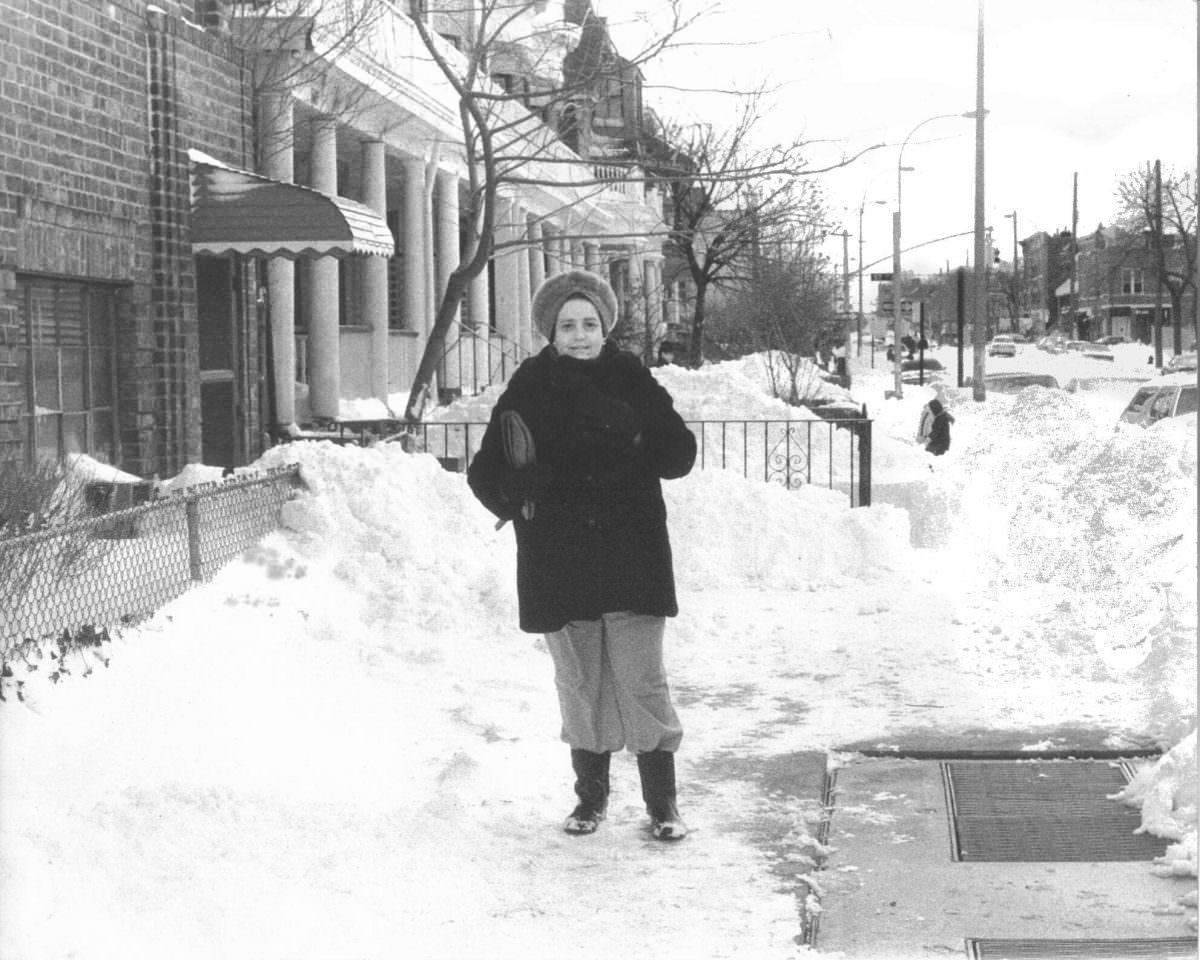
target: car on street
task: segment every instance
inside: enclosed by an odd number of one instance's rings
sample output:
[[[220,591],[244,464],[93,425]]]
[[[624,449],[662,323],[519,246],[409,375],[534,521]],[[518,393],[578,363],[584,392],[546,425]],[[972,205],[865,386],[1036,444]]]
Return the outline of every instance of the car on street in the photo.
[[[1092,377],[1073,377],[1066,385],[1065,390],[1069,393],[1093,393],[1123,391],[1127,392],[1135,386],[1146,382],[1148,378],[1143,376],[1115,374]]]
[[[901,382],[907,384],[919,384],[923,381],[928,382],[939,380],[944,376],[945,370],[944,365],[939,361],[931,357],[906,359],[901,361]]]
[[[1091,343],[1084,343],[1079,351],[1082,356],[1093,359],[1110,362],[1114,361],[1115,357],[1111,349],[1107,344]]]
[[[988,345],[987,350],[987,356],[997,356],[1016,357],[1016,343],[1011,335],[1002,334],[994,336]]]
[[[1163,373],[1196,372],[1198,367],[1197,362],[1197,355],[1196,351],[1191,351],[1178,354],[1172,358],[1163,368]]]
[[[1120,416],[1121,421],[1147,426],[1166,418],[1197,412],[1200,402],[1200,389],[1193,374],[1177,373],[1164,375],[1145,382],[1137,390]]]
[[[1052,389],[1059,389],[1059,383],[1055,377],[1049,374],[1029,372],[1005,372],[985,374],[984,384],[985,392],[992,392],[1008,394],[1015,394],[1030,386],[1037,386]],[[973,379],[968,377],[964,382],[964,387],[969,387],[973,385]]]
[[[1053,334],[1046,337],[1037,344],[1039,348],[1053,354],[1065,353],[1067,341],[1061,334]]]

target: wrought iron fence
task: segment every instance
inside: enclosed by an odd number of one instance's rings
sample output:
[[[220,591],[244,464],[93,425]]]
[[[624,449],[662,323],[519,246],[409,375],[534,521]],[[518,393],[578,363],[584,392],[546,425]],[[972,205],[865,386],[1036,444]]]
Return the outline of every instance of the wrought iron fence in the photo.
[[[281,508],[299,485],[299,467],[292,465],[253,475],[193,486],[167,498],[27,534],[0,539],[0,655],[25,641],[35,641],[87,629],[109,628],[142,620],[195,584],[211,577],[227,562],[278,526]]]
[[[869,506],[871,501],[871,464],[872,422],[863,410],[860,415],[814,420],[712,420],[686,421],[696,437],[698,449],[697,468],[734,470],[747,478],[782,484],[791,490],[812,484],[847,493],[852,506]],[[435,455],[448,469],[463,471],[478,449],[487,426],[484,422],[445,422],[433,421],[402,429],[398,428],[388,439]]]

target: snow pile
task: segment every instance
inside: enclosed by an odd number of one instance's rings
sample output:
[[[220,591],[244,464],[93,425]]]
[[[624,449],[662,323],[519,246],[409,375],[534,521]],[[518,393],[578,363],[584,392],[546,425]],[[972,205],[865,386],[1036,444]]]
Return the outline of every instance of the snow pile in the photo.
[[[1165,876],[1197,876],[1197,817],[1198,783],[1196,745],[1197,735],[1195,730],[1156,762],[1144,765],[1116,798],[1141,808],[1142,831],[1174,841],[1156,863],[1155,872]],[[1194,893],[1190,905],[1197,905]]]
[[[449,473],[431,456],[406,454],[398,444],[379,444],[366,448],[314,443],[273,448],[260,462],[264,467],[298,461],[302,479],[311,494],[285,504],[282,525],[298,535],[291,541],[306,557],[337,556],[336,574],[348,583],[369,586],[370,606],[365,613],[367,622],[384,622],[395,628],[413,627],[434,631],[450,629],[463,620],[515,620],[515,603],[507,567],[511,561],[509,537],[497,537],[492,518],[473,497],[460,475]]]

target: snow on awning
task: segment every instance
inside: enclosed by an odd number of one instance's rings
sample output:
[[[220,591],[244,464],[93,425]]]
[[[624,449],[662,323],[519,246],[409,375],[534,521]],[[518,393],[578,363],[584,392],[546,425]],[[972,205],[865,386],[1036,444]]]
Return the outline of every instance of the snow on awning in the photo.
[[[198,151],[191,150],[192,198],[191,234],[193,253],[209,255],[239,254],[294,259],[305,257],[371,255],[390,257],[395,253],[394,239],[383,217],[363,204],[296,184],[282,182],[224,164]]]

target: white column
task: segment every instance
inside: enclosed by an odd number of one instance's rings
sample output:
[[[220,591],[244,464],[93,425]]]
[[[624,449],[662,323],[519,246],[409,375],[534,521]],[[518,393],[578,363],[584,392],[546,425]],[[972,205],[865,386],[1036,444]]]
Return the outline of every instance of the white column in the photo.
[[[648,320],[648,326],[651,331],[653,341],[657,342],[661,337],[662,315],[661,260],[654,258],[647,258],[644,269],[645,297]]]
[[[571,257],[571,264],[573,269],[580,270],[585,269],[586,263],[586,255],[584,243],[581,241],[570,241]]]
[[[667,304],[667,322],[673,329],[679,323],[680,317],[680,306],[679,302],[680,288],[678,281],[671,283],[669,297]]]
[[[640,249],[634,249],[629,252],[628,261],[629,295],[631,299],[629,316],[632,326],[630,333],[633,342],[642,344],[644,351],[646,347],[646,327],[644,257]]]
[[[460,250],[459,206],[459,180],[457,175],[450,171],[439,171],[437,175],[435,202],[437,237],[436,265],[437,297],[439,301],[445,293],[451,272],[459,266]],[[444,387],[460,391],[465,380],[469,383],[470,369],[464,369],[464,358],[460,355],[459,342],[460,313],[456,307],[451,324],[446,333],[445,344],[446,361]]]
[[[531,266],[528,246],[521,246],[517,251],[518,285],[517,340],[524,356],[532,352],[531,317]],[[524,207],[517,205],[515,229],[517,236],[523,244],[528,240],[528,215]]]
[[[489,369],[490,340],[489,279],[488,271],[486,267],[471,281],[468,292],[469,311],[473,333],[473,366],[471,383],[474,390],[479,390],[490,384]]]
[[[339,415],[340,385],[340,322],[339,285],[340,265],[334,257],[324,256],[309,261],[309,400],[314,417],[334,419]],[[313,123],[313,139],[311,159],[311,187],[323,193],[337,195],[337,179],[336,121],[330,117],[319,117]]]
[[[557,265],[556,272],[566,272],[572,269],[570,247],[569,242],[564,232],[556,229],[553,256]]]
[[[363,272],[363,303],[364,321],[370,329],[369,385],[372,397],[387,404],[388,395],[388,366],[389,342],[388,319],[388,262],[386,258],[375,256],[364,257]],[[363,202],[386,221],[387,209],[385,163],[385,144],[381,141],[366,141],[362,145]]]
[[[584,268],[590,272],[597,273],[601,273],[601,249],[599,241],[584,241]]]
[[[296,421],[295,389],[296,371],[294,262],[275,256],[267,262],[268,301],[272,343],[276,426],[288,426]],[[290,183],[294,175],[294,158],[293,110],[289,94],[264,96],[262,112],[265,153],[263,173],[270,178]]]
[[[511,344],[518,343],[518,319],[520,304],[519,248],[507,246],[494,252],[495,276],[496,288],[494,292],[497,331]],[[520,236],[516,221],[516,205],[512,200],[497,197],[496,244],[509,244]]]
[[[405,305],[404,322],[408,328],[419,333],[421,346],[425,343],[426,317],[425,269],[424,190],[425,162],[420,158],[406,158],[403,163],[404,173],[403,202],[403,257],[404,301]]]
[[[532,290],[536,291],[546,279],[545,262],[545,249],[543,243],[543,232],[542,225],[535,220],[530,220],[527,226],[527,234],[529,242],[530,285]]]
[[[545,257],[545,273],[547,278],[551,277],[562,271],[557,258],[557,251],[556,230],[547,224],[542,224],[541,229],[543,241],[543,249]]]

